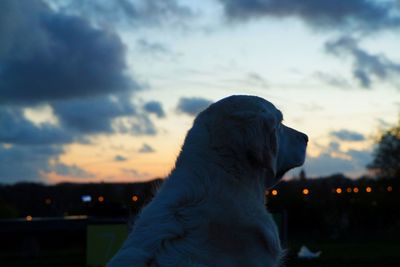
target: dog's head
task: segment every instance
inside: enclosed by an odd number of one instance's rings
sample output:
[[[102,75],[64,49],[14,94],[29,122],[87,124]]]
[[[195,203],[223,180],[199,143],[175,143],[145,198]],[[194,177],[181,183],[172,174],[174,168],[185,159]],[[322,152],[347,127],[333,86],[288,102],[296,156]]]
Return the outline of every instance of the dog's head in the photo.
[[[261,169],[267,172],[268,180],[265,182],[267,187],[271,186],[277,182],[287,171],[304,163],[308,136],[282,124],[283,118],[282,113],[271,103],[259,97],[251,96],[232,96],[221,100],[213,104],[199,115],[195,120],[194,129],[197,123],[205,126],[208,136],[207,140],[208,146],[222,158],[222,164],[226,163],[229,168],[234,171],[238,170],[234,165],[246,166],[244,168]]]

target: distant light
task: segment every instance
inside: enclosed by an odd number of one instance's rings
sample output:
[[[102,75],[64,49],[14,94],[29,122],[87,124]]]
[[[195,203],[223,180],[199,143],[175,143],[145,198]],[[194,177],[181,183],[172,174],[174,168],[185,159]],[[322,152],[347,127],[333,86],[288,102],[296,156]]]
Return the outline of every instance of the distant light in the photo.
[[[45,200],[45,204],[50,205],[52,202],[51,198],[46,198]]]
[[[99,196],[98,199],[99,202],[104,202],[104,197],[103,196]]]
[[[135,202],[136,202],[140,199],[139,198],[137,195],[133,195],[132,197],[132,201]]]
[[[354,187],[353,190],[354,193],[358,193],[359,191],[358,187]]]
[[[271,193],[273,196],[277,196],[278,194],[278,190],[274,189],[271,191]]]
[[[369,187],[365,187],[367,188],[365,189],[367,193],[368,193],[372,192],[372,188],[368,186]]]
[[[32,221],[33,217],[31,215],[27,215],[25,219],[27,220],[25,221]]]
[[[82,202],[91,202],[92,201],[92,197],[89,195],[82,195],[81,198]]]
[[[352,188],[349,187],[346,189],[347,193],[351,193],[352,192]]]
[[[338,194],[341,194],[342,193],[342,189],[340,188],[336,188],[335,192]]]
[[[392,192],[393,190],[392,186],[388,186],[387,189],[388,192]]]
[[[302,190],[302,194],[304,195],[308,195],[310,193],[309,189],[305,188]]]

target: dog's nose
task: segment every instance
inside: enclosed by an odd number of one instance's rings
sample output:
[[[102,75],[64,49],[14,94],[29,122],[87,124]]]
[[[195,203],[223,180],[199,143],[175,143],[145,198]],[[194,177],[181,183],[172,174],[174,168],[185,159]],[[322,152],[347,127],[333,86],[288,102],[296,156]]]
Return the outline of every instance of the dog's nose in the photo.
[[[302,134],[304,139],[306,143],[308,143],[309,139],[307,135],[306,134]]]

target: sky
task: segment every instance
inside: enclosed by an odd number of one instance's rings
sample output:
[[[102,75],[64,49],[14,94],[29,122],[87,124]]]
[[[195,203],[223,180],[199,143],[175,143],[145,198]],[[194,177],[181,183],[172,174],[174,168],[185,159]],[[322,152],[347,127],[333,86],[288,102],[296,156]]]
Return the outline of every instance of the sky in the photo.
[[[285,124],[308,134],[310,140],[304,169],[309,177],[319,177],[341,172],[355,179],[367,173],[365,166],[372,160],[375,141],[379,133],[398,122],[400,106],[400,0],[327,0],[323,1],[271,0],[120,0],[116,1],[96,0],[2,0],[0,4],[0,183],[35,182],[50,183],[67,182],[136,182],[167,176],[173,167],[186,133],[198,113],[212,103],[232,94],[257,95],[270,101],[283,112]],[[296,176],[300,170],[295,168],[287,177]]]

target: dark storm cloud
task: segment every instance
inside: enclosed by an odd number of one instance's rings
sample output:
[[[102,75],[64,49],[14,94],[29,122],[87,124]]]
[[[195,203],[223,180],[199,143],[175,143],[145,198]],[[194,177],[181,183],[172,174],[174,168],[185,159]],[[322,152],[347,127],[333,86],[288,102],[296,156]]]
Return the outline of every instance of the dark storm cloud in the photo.
[[[121,116],[135,115],[135,111],[132,105],[127,98],[97,97],[98,98],[84,99],[80,99],[65,101],[53,102],[52,105],[55,115],[57,115],[62,125],[66,128],[76,130],[81,133],[111,133],[115,130],[112,127],[113,118],[114,119]]]
[[[313,28],[322,29],[343,29],[343,27],[352,30],[359,30],[365,32],[400,26],[399,6],[392,2],[364,0],[323,0],[309,0],[305,1],[291,0],[219,0],[223,7],[225,15],[232,21],[245,21],[250,19],[262,17],[283,18],[288,18],[292,17],[301,19]]]
[[[75,137],[65,129],[46,123],[37,126],[25,118],[21,109],[20,108],[0,107],[0,144],[2,143],[26,145],[37,145],[64,144],[73,142]]]
[[[140,148],[138,152],[141,153],[151,153],[155,152],[154,148],[149,145],[145,143],[144,143],[141,148]]]
[[[68,0],[59,6],[61,9],[80,14],[86,17],[90,17],[94,21],[96,21],[101,24],[111,24],[116,22],[132,24],[136,26],[162,26],[166,24],[171,24],[181,26],[185,23],[186,20],[194,16],[194,12],[189,7],[182,5],[175,0],[148,0],[144,1],[138,0],[118,0],[114,1],[102,0],[88,0],[84,1],[72,0]]]
[[[119,132],[135,135],[155,135],[157,131],[147,112],[131,102],[134,93],[143,88],[127,73],[126,54],[125,47],[118,35],[110,27],[104,28],[76,12],[56,7],[61,2],[53,2],[49,6],[45,1],[37,0],[24,1],[2,0],[0,4],[0,179],[9,181],[42,179],[49,172],[55,172],[61,175],[84,177],[92,176],[77,166],[59,163],[58,157],[64,153],[63,146],[74,142],[87,142],[92,134],[107,134]],[[50,107],[59,124],[42,123],[37,125],[27,119],[23,113],[24,108],[37,106],[44,103]],[[173,1],[167,1],[171,6]]]
[[[374,79],[395,83],[399,81],[400,69],[400,64],[389,59],[383,54],[373,54],[366,51],[359,47],[358,40],[350,37],[342,37],[336,40],[328,42],[325,45],[326,51],[336,56],[350,57],[353,61],[353,76],[359,82],[362,87],[367,88],[371,87]]]
[[[177,111],[180,113],[185,113],[192,116],[195,116],[203,110],[207,108],[213,102],[210,100],[198,97],[194,97],[190,98],[182,97],[179,101],[177,107]]]
[[[161,103],[157,101],[148,101],[144,106],[144,110],[148,112],[148,113],[152,113],[156,115],[159,118],[164,118],[166,115],[163,108]]]
[[[339,139],[339,140],[346,141],[363,141],[366,139],[364,135],[360,133],[357,132],[344,129],[336,131],[332,131],[331,130],[330,135]]]
[[[50,159],[58,158],[63,152],[63,149],[59,146],[28,146],[14,145],[10,147],[0,145],[0,182],[7,183],[12,183],[24,180],[35,181],[40,181],[43,177],[43,172],[47,172],[51,171],[51,167],[49,164]]]
[[[57,99],[67,99],[111,94],[132,89],[138,89],[139,85],[126,75],[125,50],[120,38],[115,33],[93,28],[85,19],[55,12],[40,1],[2,1],[1,5],[6,9],[0,9],[0,17],[7,11],[14,15],[6,14],[6,24],[1,26],[0,43],[5,40],[9,45],[3,49],[0,67],[0,103],[32,103]],[[26,10],[27,13],[18,12],[18,8],[26,9],[32,7],[32,11]]]

